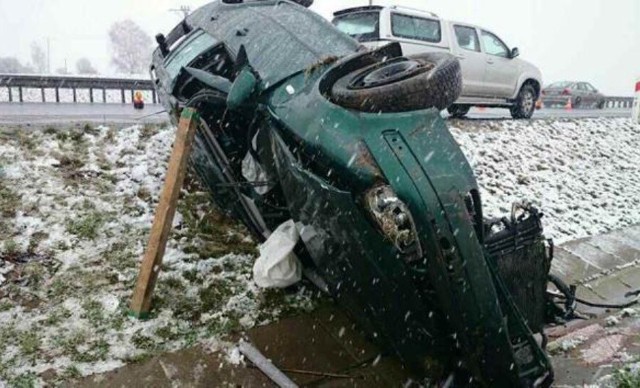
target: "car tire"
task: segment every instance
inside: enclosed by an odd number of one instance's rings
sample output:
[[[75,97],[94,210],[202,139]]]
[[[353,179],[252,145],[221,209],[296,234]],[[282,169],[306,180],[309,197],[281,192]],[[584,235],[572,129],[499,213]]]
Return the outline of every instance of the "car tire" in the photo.
[[[597,108],[600,109],[604,109],[605,107],[605,100],[600,100],[598,103]]]
[[[399,57],[384,62],[380,62],[352,72],[337,80],[331,90],[331,100],[337,104],[347,108],[368,112],[401,112],[425,109],[434,107],[440,110],[447,108],[457,99],[462,90],[461,71],[459,61],[450,54],[442,53],[429,53],[407,57]]]
[[[532,116],[535,110],[536,92],[534,87],[530,84],[526,84],[522,86],[522,87],[515,101],[515,105],[511,109],[511,114],[514,119],[530,119]]]
[[[580,107],[582,103],[582,99],[580,97],[576,97],[576,98],[572,105],[573,108],[578,108]]]
[[[466,116],[470,110],[471,106],[465,105],[453,105],[446,109],[452,118],[462,118]]]

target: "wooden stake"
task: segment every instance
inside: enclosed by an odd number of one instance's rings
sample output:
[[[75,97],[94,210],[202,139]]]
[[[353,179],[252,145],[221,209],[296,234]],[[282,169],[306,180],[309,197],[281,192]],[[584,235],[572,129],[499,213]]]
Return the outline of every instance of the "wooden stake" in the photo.
[[[185,176],[188,161],[194,137],[199,121],[199,115],[194,109],[185,108],[181,115],[163,189],[156,210],[147,248],[141,266],[131,303],[129,314],[141,319],[147,318],[151,307],[151,301],[156,281],[159,274],[162,261],[173,220],[179,195]]]

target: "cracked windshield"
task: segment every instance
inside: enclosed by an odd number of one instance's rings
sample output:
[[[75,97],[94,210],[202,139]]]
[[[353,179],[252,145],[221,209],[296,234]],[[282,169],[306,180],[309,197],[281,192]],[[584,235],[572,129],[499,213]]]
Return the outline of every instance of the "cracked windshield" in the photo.
[[[92,0],[0,0],[0,388],[12,387],[614,387],[640,388],[640,3],[636,0],[455,0]]]

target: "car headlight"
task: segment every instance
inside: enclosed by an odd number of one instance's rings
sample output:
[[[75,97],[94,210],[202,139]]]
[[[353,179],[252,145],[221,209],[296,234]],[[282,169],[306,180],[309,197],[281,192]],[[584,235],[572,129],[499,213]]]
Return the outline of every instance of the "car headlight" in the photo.
[[[375,187],[367,191],[364,196],[367,209],[372,218],[377,224],[384,237],[390,240],[402,255],[405,262],[409,262],[422,258],[422,252],[413,218],[406,204],[399,199],[396,194],[390,186],[385,185]]]

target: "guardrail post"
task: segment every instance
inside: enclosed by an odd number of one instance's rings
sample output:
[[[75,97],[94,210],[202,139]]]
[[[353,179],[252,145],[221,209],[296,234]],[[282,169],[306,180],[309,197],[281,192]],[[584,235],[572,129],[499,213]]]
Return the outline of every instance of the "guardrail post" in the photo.
[[[93,90],[94,89],[90,87],[89,89],[90,99],[90,103],[94,103]]]
[[[131,100],[133,103],[134,97],[134,91],[133,89],[129,92],[131,92]]]
[[[155,90],[150,91],[152,92],[152,98],[153,104],[156,104],[157,103],[157,99]]]
[[[121,89],[121,100],[122,104],[125,104],[125,93],[124,89]]]
[[[41,89],[41,93],[42,103],[45,103],[46,101],[45,95],[45,91],[44,87],[39,88]]]
[[[107,104],[106,95],[106,88],[102,88],[102,93],[103,103]]]
[[[18,87],[19,95],[19,102],[22,103],[23,101],[23,96],[22,87],[20,86]]]
[[[8,94],[9,102],[13,102],[12,90],[10,86],[8,88],[7,86],[8,92]]]
[[[77,97],[76,88],[74,88],[76,87],[72,88],[73,96],[73,102],[76,103],[77,101]]]
[[[55,91],[56,103],[59,103],[60,102],[59,93],[59,88],[57,87],[56,86]]]

